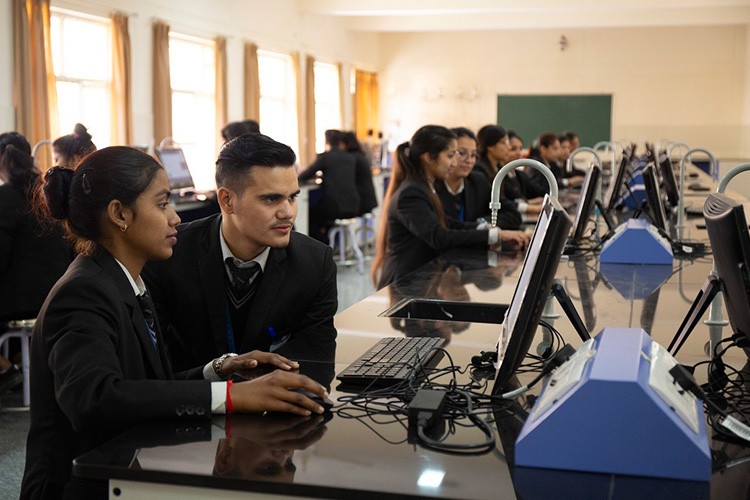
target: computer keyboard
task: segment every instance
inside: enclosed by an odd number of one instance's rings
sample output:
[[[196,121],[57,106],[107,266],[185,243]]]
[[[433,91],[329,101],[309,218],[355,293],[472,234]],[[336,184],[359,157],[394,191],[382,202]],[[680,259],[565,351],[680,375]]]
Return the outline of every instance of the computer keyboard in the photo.
[[[422,376],[425,368],[432,368],[442,357],[442,351],[438,349],[446,343],[445,339],[438,337],[387,337],[379,341],[345,369],[337,375],[337,379],[346,386],[353,386],[386,387],[397,384],[414,377]]]

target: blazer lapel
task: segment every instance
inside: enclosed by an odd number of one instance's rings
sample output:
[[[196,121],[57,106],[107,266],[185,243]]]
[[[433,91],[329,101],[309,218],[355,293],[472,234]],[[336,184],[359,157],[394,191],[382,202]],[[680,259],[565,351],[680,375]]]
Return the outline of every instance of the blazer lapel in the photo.
[[[140,344],[141,349],[152,368],[156,376],[160,379],[166,379],[167,375],[161,360],[154,347],[139,304],[138,303],[133,289],[123,270],[109,253],[102,252],[97,255],[94,258],[108,273],[114,280],[124,303],[130,316],[131,323]],[[157,320],[157,339],[160,339],[160,334]]]
[[[257,289],[249,315],[242,346],[241,352],[248,352],[253,345],[267,350],[271,343],[271,337],[265,326],[269,313],[277,299],[286,276],[285,266],[286,250],[271,248],[259,288]],[[276,325],[267,325],[271,328]]]
[[[224,276],[226,272],[223,263],[221,248],[219,241],[219,229],[222,218],[218,216],[207,232],[204,238],[204,247],[205,253],[199,260],[199,270],[211,328],[211,334],[213,338],[217,353],[227,352],[226,329],[226,314],[227,302]]]

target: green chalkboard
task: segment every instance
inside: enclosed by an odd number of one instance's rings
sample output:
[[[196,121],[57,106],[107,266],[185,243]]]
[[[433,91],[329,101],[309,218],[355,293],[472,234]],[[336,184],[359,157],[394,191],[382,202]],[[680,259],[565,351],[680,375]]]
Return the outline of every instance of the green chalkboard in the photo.
[[[540,134],[547,131],[559,133],[570,130],[578,134],[582,146],[592,146],[598,142],[611,140],[612,95],[498,95],[497,121],[499,125],[517,132],[528,146]]]

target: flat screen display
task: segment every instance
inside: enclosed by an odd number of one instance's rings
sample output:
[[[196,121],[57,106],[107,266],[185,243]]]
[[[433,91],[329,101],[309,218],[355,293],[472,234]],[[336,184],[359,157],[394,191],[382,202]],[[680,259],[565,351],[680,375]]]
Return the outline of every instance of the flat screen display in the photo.
[[[546,195],[524,262],[510,305],[503,322],[498,343],[497,371],[493,390],[493,394],[501,394],[503,390],[525,358],[533,339],[545,305],[551,291],[551,286],[572,224],[569,217],[557,200]]]
[[[165,149],[157,150],[157,154],[167,173],[170,183],[170,189],[176,190],[194,187],[194,183],[182,149],[176,148]]]

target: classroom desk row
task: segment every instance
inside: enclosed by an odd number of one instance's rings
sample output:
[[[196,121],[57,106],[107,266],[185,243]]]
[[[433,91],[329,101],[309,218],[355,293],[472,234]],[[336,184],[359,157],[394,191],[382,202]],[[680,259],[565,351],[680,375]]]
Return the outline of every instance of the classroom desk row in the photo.
[[[335,379],[331,398],[338,403],[331,415],[304,419],[275,415],[242,415],[188,423],[161,422],[136,429],[76,460],[73,474],[91,479],[108,479],[111,498],[138,498],[158,494],[164,499],[188,495],[207,498],[238,498],[250,492],[258,498],[299,497],[348,498],[493,498],[690,498],[745,499],[750,492],[750,460],[723,471],[724,460],[750,458],[750,449],[716,439],[711,441],[716,466],[709,483],[602,474],[519,468],[514,465],[514,443],[529,410],[526,398],[500,405],[485,417],[495,429],[495,446],[489,453],[460,455],[438,452],[408,442],[405,420],[394,414],[366,415],[344,400],[351,394],[337,389]],[[466,367],[474,354],[495,349],[504,305],[511,301],[524,256],[453,250],[335,316],[338,333],[334,372],[338,373],[381,337],[411,335],[436,335],[448,339],[447,350],[454,364]],[[676,260],[667,270],[616,268],[600,265],[595,255],[563,258],[556,272],[592,335],[607,327],[643,328],[658,342],[666,347],[711,268],[711,257]],[[399,318],[383,315],[406,302],[425,299],[486,306],[487,316],[460,321],[429,318]],[[700,323],[677,356],[686,365],[705,359],[704,347],[709,337],[708,327]],[[575,348],[582,343],[565,314],[557,307],[558,318],[547,318]],[[453,444],[482,442],[483,436],[476,427],[457,425],[449,439]],[[330,373],[329,366],[301,359],[302,371],[312,375]],[[696,228],[696,219],[690,219],[686,238],[706,241],[705,231]],[[725,360],[739,368],[748,360],[736,351]],[[546,339],[539,328],[531,347],[534,353]],[[519,383],[526,383],[533,374],[519,374]],[[700,383],[706,374],[696,374]]]

